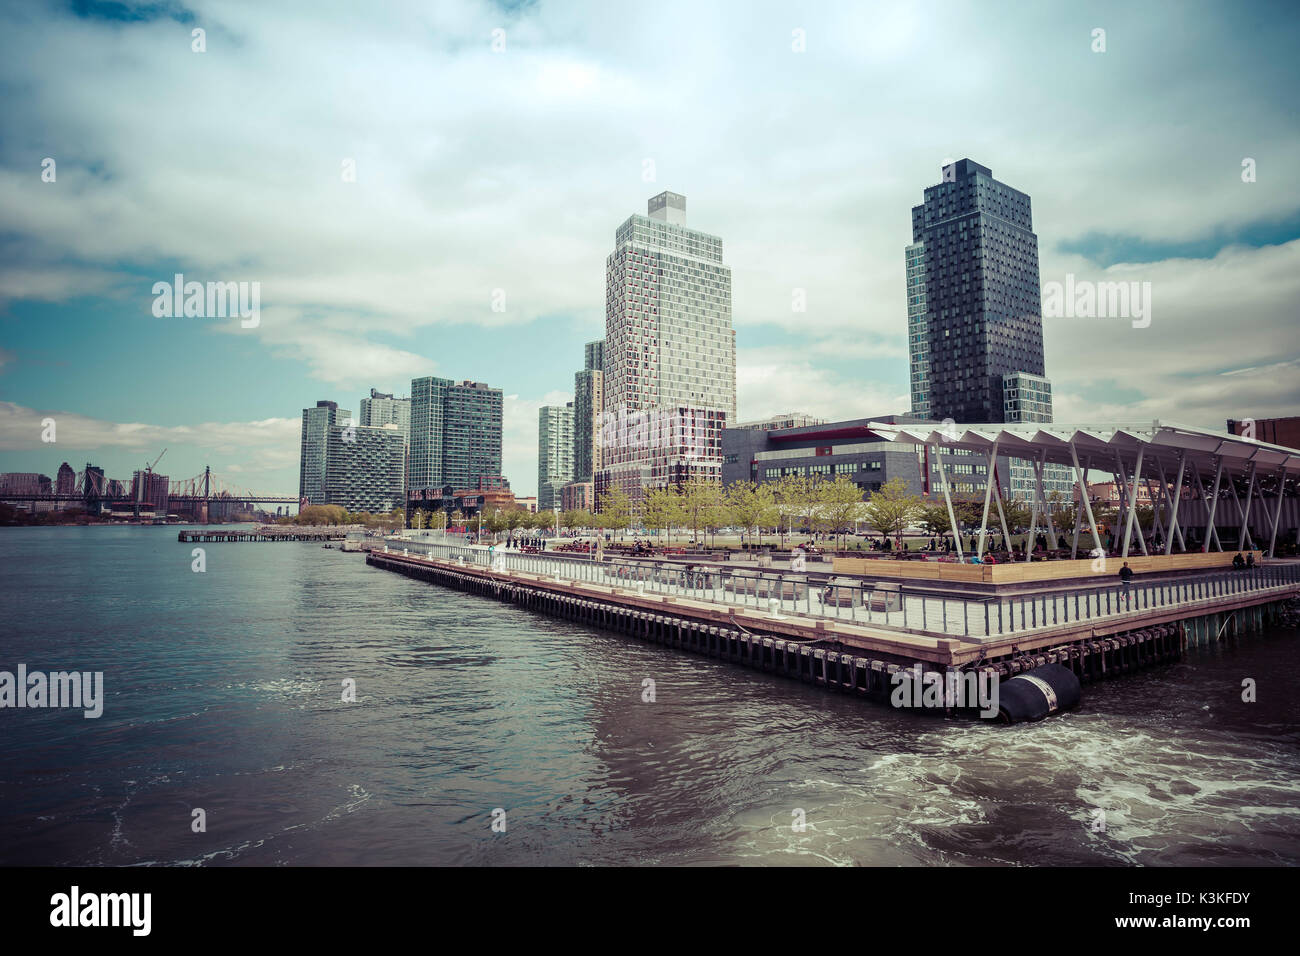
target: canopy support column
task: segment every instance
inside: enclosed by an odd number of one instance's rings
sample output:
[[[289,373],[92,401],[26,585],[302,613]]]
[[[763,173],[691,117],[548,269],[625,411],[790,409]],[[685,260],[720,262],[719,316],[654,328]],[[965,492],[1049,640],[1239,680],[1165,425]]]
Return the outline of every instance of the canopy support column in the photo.
[[[993,484],[994,482],[998,441],[995,439],[990,452],[986,472],[986,491],[979,534],[977,556],[982,559],[984,553],[987,528]]]
[[[961,543],[961,534],[958,527],[950,495],[949,486],[941,452],[935,444],[935,457],[940,476],[941,483],[957,553],[959,561],[963,561],[963,555]]]
[[[1217,460],[1213,488],[1209,502],[1207,525],[1207,531],[1203,548],[1203,553],[1208,553],[1210,542],[1212,536],[1219,552],[1223,551],[1221,540],[1217,534],[1216,517],[1223,467],[1223,461],[1221,457]],[[1199,484],[1199,474],[1197,479]]]
[[[1278,499],[1275,508],[1270,535],[1268,554],[1270,558],[1275,557],[1275,544],[1278,525],[1284,497],[1284,487],[1287,469],[1286,465],[1283,465],[1278,478],[1277,495]]]
[[[1140,447],[1135,467],[1131,492],[1129,496],[1130,501],[1124,536],[1121,556],[1125,558],[1129,557],[1129,547],[1136,515],[1136,494],[1141,475],[1145,452],[1145,442]],[[1144,554],[1147,554],[1145,543],[1140,533],[1139,538]]]
[[[1094,541],[1095,547],[1098,551],[1102,550],[1099,534],[1091,507],[1086,478],[1087,469],[1080,469],[1078,459],[1077,451],[1072,441],[1070,447],[1073,467],[1080,492],[1084,509],[1086,513]],[[1091,455],[1086,460],[1088,466],[1091,466]],[[1077,541],[1077,523],[1076,525],[1076,543]]]
[[[1242,522],[1238,538],[1239,550],[1245,550],[1244,546],[1248,541],[1250,545],[1249,550],[1254,550],[1254,543],[1249,532],[1249,511],[1255,485],[1257,462],[1251,461],[1246,497],[1244,507],[1236,495],[1234,484],[1233,489],[1233,495],[1241,512]]]
[[[1186,554],[1187,549],[1181,526],[1178,522],[1179,507],[1182,496],[1182,487],[1186,462],[1186,452],[1179,452],[1179,464],[1171,506],[1171,516],[1170,520],[1171,530],[1177,533],[1181,551]],[[1166,556],[1172,553],[1173,538],[1171,532],[1170,538],[1166,543]]]

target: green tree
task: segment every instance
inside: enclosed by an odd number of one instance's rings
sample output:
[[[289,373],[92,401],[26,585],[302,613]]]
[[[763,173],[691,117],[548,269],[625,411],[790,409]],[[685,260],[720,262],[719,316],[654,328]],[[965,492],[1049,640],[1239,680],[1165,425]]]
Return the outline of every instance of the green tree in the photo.
[[[525,509],[518,507],[509,507],[502,509],[502,514],[509,536],[509,540],[513,542],[516,530],[526,526],[529,519],[529,514]]]
[[[1004,502],[1004,514],[1010,533],[1016,534],[1028,528],[1031,516],[1030,509],[1024,501],[1018,498],[1013,498]]]
[[[855,521],[862,513],[862,492],[848,476],[841,474],[832,482],[823,482],[820,490],[818,525],[837,538],[837,544],[842,544],[842,537],[845,532],[853,527]]]
[[[763,522],[770,517],[775,505],[775,492],[771,484],[757,484],[751,481],[736,481],[728,488],[726,494],[726,502],[732,523],[742,528],[742,537],[751,532],[757,532],[759,542],[761,546]]]
[[[897,548],[902,549],[902,533],[923,509],[921,499],[909,491],[905,482],[899,477],[884,483],[879,490],[871,494],[863,510],[863,515],[869,526],[883,534],[895,536]]]
[[[661,535],[662,531],[670,525],[672,508],[671,491],[666,488],[655,488],[647,491],[642,509],[642,521],[645,528],[649,531],[654,531],[658,539]]]
[[[621,532],[631,524],[631,503],[626,493],[616,485],[611,485],[600,498],[598,505],[598,513],[600,521],[600,525],[608,529]]]
[[[951,525],[945,504],[933,502],[921,503],[916,523],[932,535],[944,535],[950,532]]]
[[[828,482],[820,475],[811,475],[805,481],[803,499],[800,512],[801,524],[807,527],[810,533],[815,535],[821,528],[820,516]]]
[[[681,503],[683,510],[683,519],[686,526],[691,528],[693,540],[699,541],[699,528],[708,529],[717,517],[715,513],[723,501],[720,483],[694,476],[681,485]]]
[[[774,492],[776,501],[777,521],[777,529],[783,545],[787,534],[791,529],[793,520],[800,512],[808,491],[807,479],[799,475],[788,475],[780,478],[775,484]]]
[[[337,505],[309,505],[301,510],[294,520],[294,524],[308,526],[335,526],[347,522],[348,516],[346,509]]]

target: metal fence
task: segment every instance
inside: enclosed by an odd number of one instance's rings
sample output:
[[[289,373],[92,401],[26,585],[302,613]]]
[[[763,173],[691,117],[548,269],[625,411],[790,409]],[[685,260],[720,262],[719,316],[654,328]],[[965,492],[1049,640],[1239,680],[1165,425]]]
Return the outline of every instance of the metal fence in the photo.
[[[1007,597],[921,593],[904,585],[832,580],[820,584],[806,574],[702,565],[608,558],[602,561],[581,555],[531,554],[480,547],[412,542],[411,548],[383,550],[502,570],[720,604],[752,608],[777,615],[807,616],[963,637],[1000,637],[1039,629],[1227,598],[1244,593],[1294,590],[1300,582],[1300,564],[1261,565],[1249,570],[1194,574],[1172,579],[1081,587]]]

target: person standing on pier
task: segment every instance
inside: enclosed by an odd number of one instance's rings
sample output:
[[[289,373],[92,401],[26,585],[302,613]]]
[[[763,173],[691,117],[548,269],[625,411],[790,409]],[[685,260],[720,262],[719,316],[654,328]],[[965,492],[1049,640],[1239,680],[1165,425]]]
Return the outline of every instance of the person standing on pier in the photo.
[[[1133,573],[1126,560],[1118,573],[1121,580],[1124,594],[1128,595],[1130,590]]]

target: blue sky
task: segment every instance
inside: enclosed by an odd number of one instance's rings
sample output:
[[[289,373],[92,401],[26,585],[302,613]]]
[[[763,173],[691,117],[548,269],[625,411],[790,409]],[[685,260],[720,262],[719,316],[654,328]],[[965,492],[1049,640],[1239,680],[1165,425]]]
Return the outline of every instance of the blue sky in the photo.
[[[355,411],[370,387],[404,394],[417,374],[486,381],[506,391],[505,469],[517,493],[535,492],[537,407],[566,400],[586,341],[603,336],[604,265],[617,225],[663,188],[687,195],[689,225],[721,235],[733,282],[741,418],[803,410],[833,419],[907,410],[903,249],[910,241],[910,210],[947,160],[969,156],[1032,197],[1042,280],[1151,281],[1153,322],[1141,330],[1122,319],[1045,319],[1045,341],[1058,421],[1163,419],[1220,428],[1225,418],[1296,414],[1300,262],[1300,132],[1295,103],[1300,19],[1289,4],[782,4],[85,2],[6,6],[0,14],[0,419],[0,470],[43,471],[94,461],[120,477],[169,448],[159,469],[178,479],[211,467],[239,487],[295,494],[300,409],[328,397]],[[260,282],[261,324],[245,330],[235,318],[156,318],[151,287],[179,271],[191,280]],[[59,423],[55,445],[40,442],[42,418]],[[805,290],[808,312],[792,311],[792,290]],[[56,181],[41,180],[44,158],[56,160]],[[206,52],[193,52],[192,29],[205,30]],[[1255,160],[1256,182],[1241,181],[1244,159]],[[1095,28],[1105,29],[1106,51],[1093,51]],[[505,312],[490,307],[496,289],[505,291]]]

